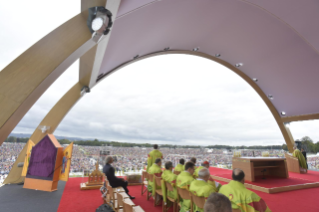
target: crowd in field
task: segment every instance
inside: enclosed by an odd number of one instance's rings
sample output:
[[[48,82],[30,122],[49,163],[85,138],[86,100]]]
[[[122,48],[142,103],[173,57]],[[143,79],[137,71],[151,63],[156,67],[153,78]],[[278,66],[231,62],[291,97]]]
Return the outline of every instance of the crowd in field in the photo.
[[[319,169],[319,156],[318,154],[314,156],[307,157],[307,161],[309,169]]]
[[[133,147],[116,147],[94,146],[78,146],[74,145],[71,166],[71,172],[82,172],[85,170],[93,170],[95,161],[99,161],[102,166],[104,162],[100,155],[100,150],[109,150],[111,155],[116,155],[117,161],[113,165],[117,171],[124,171],[122,172],[140,170],[146,165],[148,154],[153,148]],[[187,161],[192,157],[197,157],[197,166],[206,160],[213,166],[217,166],[227,168],[231,168],[233,152],[232,150],[228,150],[197,148],[161,148],[164,158],[163,159],[163,164],[167,161],[172,161],[173,165],[177,165],[179,159],[183,158]],[[6,177],[13,165],[18,155],[24,147],[25,143],[3,143],[0,147],[0,183]],[[284,150],[240,150],[242,157],[262,156],[262,152],[268,151],[270,157],[284,157]],[[319,169],[319,156],[308,157],[308,162],[309,168],[315,168]]]

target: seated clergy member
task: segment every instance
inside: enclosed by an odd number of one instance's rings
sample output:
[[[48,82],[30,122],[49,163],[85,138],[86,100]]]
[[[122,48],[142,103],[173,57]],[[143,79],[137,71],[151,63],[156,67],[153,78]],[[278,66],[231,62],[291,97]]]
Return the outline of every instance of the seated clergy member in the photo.
[[[198,177],[198,174],[199,170],[203,169],[201,168],[205,168],[209,169],[209,162],[208,161],[204,161],[201,165],[201,166],[198,167],[195,171],[194,176],[197,177]]]
[[[156,159],[158,158],[163,159],[163,155],[162,154],[158,149],[158,145],[156,144],[153,146],[154,150],[153,149],[150,153],[149,151],[147,162],[147,173],[149,169],[153,164],[154,164]]]
[[[299,149],[298,150],[296,146],[294,146],[293,156],[297,158],[298,158],[299,163],[300,167],[301,168],[303,172],[307,172],[307,163],[305,158],[301,151]]]
[[[232,212],[231,202],[230,201],[225,195],[218,193],[215,192],[215,193],[210,194],[210,195],[206,201],[204,207],[204,212]]]
[[[162,162],[160,158],[157,158],[155,161],[154,165],[153,163],[152,166],[148,169],[148,173],[150,174],[153,174],[158,176],[162,173],[161,166]],[[155,179],[154,182],[149,181],[148,184],[148,190],[152,192],[153,197],[155,194],[155,188],[154,190],[155,183]]]
[[[194,157],[193,156],[190,160],[190,162],[194,163],[194,170],[196,170],[197,169],[196,164],[196,158]],[[183,167],[183,171],[187,169],[185,169],[185,164]],[[195,173],[195,172],[194,171],[194,173]]]
[[[103,174],[104,172],[110,184],[113,188],[118,187],[123,187],[126,193],[128,194],[131,199],[135,199],[135,197],[129,195],[129,191],[127,188],[128,184],[127,180],[126,182],[123,178],[117,178],[115,175],[115,171],[112,165],[111,165],[113,162],[113,157],[111,156],[107,156],[106,159],[106,164],[103,168]]]
[[[195,167],[195,170],[197,168],[196,165],[196,161],[197,161],[195,157],[193,157],[189,160],[194,163]]]
[[[176,183],[177,187],[183,188],[188,190],[191,182],[194,180],[193,175],[195,170],[195,166],[193,162],[190,161],[185,164],[185,171],[183,171],[177,176]],[[180,212],[185,212],[190,210],[191,201],[189,200],[184,200],[182,199]]]
[[[175,171],[179,171],[180,172],[184,171],[184,167],[185,161],[184,159],[180,159],[179,162],[178,166],[177,164],[174,170]]]
[[[271,212],[271,211],[266,204],[264,200],[259,197],[258,195],[251,191],[245,188],[244,184],[245,180],[245,175],[244,173],[241,169],[237,168],[233,170],[233,172],[232,176],[233,180],[231,181],[226,185],[224,185],[220,188],[219,193],[223,194],[227,197],[228,197],[232,204],[232,208],[235,209],[239,209],[243,212]]]
[[[161,177],[162,177],[163,180],[170,183],[176,183],[177,174],[176,176],[173,172],[172,174],[173,165],[171,161],[169,161],[165,163],[165,169]],[[172,198],[176,200],[177,198],[177,192],[175,188],[174,191],[171,191],[167,190],[167,195],[171,198]]]
[[[208,198],[208,196],[212,193],[216,191],[215,187],[214,187],[207,182],[210,177],[210,173],[208,169],[207,168],[203,168],[198,172],[199,178],[191,182],[189,190],[191,192],[196,196]],[[205,210],[201,209],[194,204],[194,211],[202,212]]]
[[[198,175],[198,173],[201,169],[206,168],[209,170],[209,163],[208,161],[204,161],[195,171],[194,175],[197,179]],[[216,192],[220,189],[221,185],[220,183],[214,181],[214,179],[210,176],[208,180],[208,183],[213,186]]]

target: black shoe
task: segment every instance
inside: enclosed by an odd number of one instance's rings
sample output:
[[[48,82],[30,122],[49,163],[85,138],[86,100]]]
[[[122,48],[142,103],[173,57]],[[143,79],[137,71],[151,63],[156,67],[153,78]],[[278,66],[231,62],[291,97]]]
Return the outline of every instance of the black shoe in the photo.
[[[128,197],[131,199],[135,199],[135,197],[133,196]]]

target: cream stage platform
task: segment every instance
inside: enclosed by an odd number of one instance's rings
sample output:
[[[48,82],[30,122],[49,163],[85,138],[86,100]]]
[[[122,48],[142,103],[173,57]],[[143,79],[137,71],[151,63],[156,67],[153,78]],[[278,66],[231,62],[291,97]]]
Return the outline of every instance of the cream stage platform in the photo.
[[[233,168],[241,168],[245,173],[245,187],[251,189],[267,193],[277,193],[281,192],[297,190],[302,189],[319,187],[319,172],[310,171],[306,174],[297,173],[288,171],[286,160],[285,158],[273,158],[269,157],[263,158],[253,157],[255,158],[233,158]],[[227,183],[232,180],[232,170],[210,167],[210,172],[214,180],[215,180]]]
[[[245,180],[248,181],[254,182],[255,181],[255,177],[268,175],[266,176],[273,176],[277,177],[288,178],[288,172],[287,167],[286,158],[271,157],[239,157],[237,158],[233,158],[232,162],[233,168],[239,168],[243,170],[245,174]]]

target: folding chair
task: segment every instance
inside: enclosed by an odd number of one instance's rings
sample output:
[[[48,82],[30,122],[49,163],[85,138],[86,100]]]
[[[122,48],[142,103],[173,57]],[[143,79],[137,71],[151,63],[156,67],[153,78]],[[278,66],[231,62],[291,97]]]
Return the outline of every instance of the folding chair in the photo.
[[[139,206],[135,206],[133,202],[129,199],[125,199],[123,202],[124,206],[124,212],[146,212]]]
[[[161,189],[166,191],[166,197],[169,201],[173,203],[173,212],[177,212],[177,210],[178,198],[174,199],[170,197],[167,195],[167,191],[174,191],[174,187],[176,189],[175,184],[174,186],[170,183],[165,181],[164,182],[162,185],[166,187]],[[169,210],[169,206],[168,208],[167,205],[163,203],[163,212],[167,212]],[[163,200],[164,202],[164,199]]]
[[[198,208],[203,209],[204,209],[205,201],[205,197],[201,197],[197,196],[194,194],[190,192],[193,204],[195,204]]]
[[[155,190],[154,205],[154,206],[158,205],[156,200],[157,200],[157,198],[163,197],[162,189],[160,188],[161,189],[157,189],[157,187],[161,187],[161,182],[162,178],[160,177],[158,177],[154,175],[155,179],[155,188],[154,186]]]
[[[145,171],[143,171],[142,174],[142,182],[141,195],[142,195],[149,190],[147,188],[148,184],[148,181],[146,180],[148,177],[148,173]]]
[[[108,182],[107,177],[105,177],[104,185],[106,185],[100,188],[102,189],[101,192],[102,192],[103,189],[103,193],[102,196],[104,204],[108,202],[110,202],[110,197],[109,192],[107,188],[109,185],[110,187],[109,180]]]
[[[118,207],[117,193],[124,192],[126,191],[121,187],[112,188],[111,186],[107,186],[108,191],[110,196],[110,200],[109,203],[111,207],[112,205],[113,210],[117,211]]]
[[[125,212],[124,210],[124,206],[123,202],[125,199],[129,199],[129,196],[124,192],[119,192],[121,193],[117,193],[118,210],[118,212]]]
[[[147,178],[149,182],[154,182],[154,175],[152,174],[147,173],[148,178]],[[152,196],[152,192],[147,191],[147,200],[150,200],[148,199]]]
[[[193,212],[193,204],[192,199],[190,193],[187,189],[184,189],[177,187],[178,197],[183,199],[184,200],[190,200],[191,202],[190,208],[189,212]],[[181,204],[182,203],[178,202],[178,205],[181,209]]]

